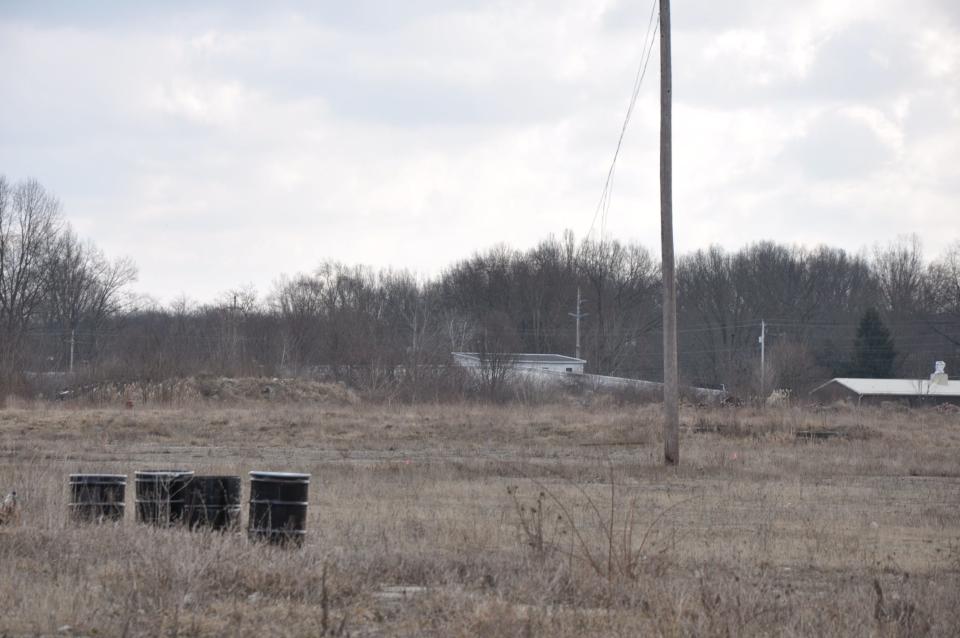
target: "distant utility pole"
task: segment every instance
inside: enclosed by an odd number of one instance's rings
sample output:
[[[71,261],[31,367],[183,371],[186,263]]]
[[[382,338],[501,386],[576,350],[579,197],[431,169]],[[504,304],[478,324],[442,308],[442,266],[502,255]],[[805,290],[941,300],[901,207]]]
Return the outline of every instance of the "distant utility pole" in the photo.
[[[70,341],[69,364],[69,371],[72,375],[74,367],[75,338],[75,327],[71,327]]]
[[[582,301],[580,288],[578,285],[577,294],[576,313],[567,313],[576,319],[576,336],[575,357],[579,359],[580,357],[580,322],[581,318],[585,317],[590,313],[581,313],[581,307]]]
[[[676,300],[676,283],[674,267],[674,254],[672,204],[672,90],[670,6],[669,0],[660,0],[660,19],[661,94],[660,163],[661,223],[663,297],[664,383],[664,418],[665,464],[674,465],[679,464],[679,397]]]
[[[239,364],[238,347],[238,298],[236,293],[234,293],[231,311],[230,310],[229,327],[230,351],[230,358],[229,365],[233,366],[235,371],[234,373],[238,373]]]
[[[761,357],[760,392],[761,400],[765,395],[765,342],[766,330],[765,321],[761,319],[761,334],[759,338]]]

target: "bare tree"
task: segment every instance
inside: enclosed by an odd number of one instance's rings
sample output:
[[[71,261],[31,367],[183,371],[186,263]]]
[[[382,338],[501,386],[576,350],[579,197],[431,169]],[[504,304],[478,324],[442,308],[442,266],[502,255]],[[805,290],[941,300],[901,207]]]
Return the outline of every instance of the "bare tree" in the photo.
[[[920,311],[923,299],[925,270],[920,239],[915,235],[901,237],[887,245],[875,247],[874,254],[873,268],[877,278],[885,309],[895,317],[909,315]]]
[[[311,355],[319,350],[319,341],[321,334],[320,322],[324,311],[324,282],[308,275],[301,275],[291,279],[281,279],[277,284],[269,302],[272,309],[278,316],[280,323],[282,343],[278,365],[282,370],[291,365],[296,369],[306,364],[311,359]]]
[[[932,263],[929,268],[930,292],[931,296],[930,305],[935,312],[944,314],[960,321],[960,239],[948,247],[941,258]]]
[[[76,332],[82,325],[85,329],[88,355],[95,350],[98,334],[108,318],[121,311],[123,304],[122,289],[137,279],[137,269],[131,260],[123,258],[110,261],[91,243],[82,243],[68,226],[55,242],[48,266],[48,278],[46,282],[46,308],[49,321],[63,330],[68,343],[70,367],[72,371],[75,352]]]
[[[21,367],[23,341],[27,327],[40,308],[43,301],[49,276],[49,266],[61,222],[59,201],[34,180],[23,181],[11,187],[4,177],[0,175],[0,384],[9,383]]]
[[[938,355],[948,360],[952,370],[956,370],[960,365],[960,240],[950,245],[941,257],[929,266],[928,275],[928,300],[926,305],[929,310],[927,324],[930,331],[943,339],[943,352],[953,351],[953,357],[945,354]]]

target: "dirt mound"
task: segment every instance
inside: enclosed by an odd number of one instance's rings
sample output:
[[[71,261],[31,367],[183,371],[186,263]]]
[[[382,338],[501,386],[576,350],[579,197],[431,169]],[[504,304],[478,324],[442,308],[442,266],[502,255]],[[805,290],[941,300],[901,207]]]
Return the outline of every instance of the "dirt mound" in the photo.
[[[360,402],[356,393],[340,383],[322,382],[314,379],[300,378],[267,378],[245,377],[235,378],[204,376],[158,381],[108,382],[69,390],[61,395],[60,399],[103,404],[124,404],[130,402],[137,404],[153,403],[157,404],[202,401],[228,403],[259,402],[263,401],[287,403],[321,403],[343,405],[354,405]]]

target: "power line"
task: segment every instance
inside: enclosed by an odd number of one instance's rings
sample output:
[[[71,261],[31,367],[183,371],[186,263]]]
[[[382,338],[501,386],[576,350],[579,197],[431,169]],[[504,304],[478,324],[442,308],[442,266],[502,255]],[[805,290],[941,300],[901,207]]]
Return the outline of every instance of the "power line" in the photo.
[[[659,23],[655,20],[656,14],[657,0],[653,0],[647,30],[642,48],[641,61],[636,74],[631,96],[618,139],[614,154],[607,174],[602,193],[586,236],[589,237],[595,226],[599,215],[601,222],[600,241],[603,242],[606,221],[612,195],[613,182],[618,158],[621,150],[627,128],[631,119],[647,69],[652,53],[653,46],[656,41],[656,35],[659,29]]]

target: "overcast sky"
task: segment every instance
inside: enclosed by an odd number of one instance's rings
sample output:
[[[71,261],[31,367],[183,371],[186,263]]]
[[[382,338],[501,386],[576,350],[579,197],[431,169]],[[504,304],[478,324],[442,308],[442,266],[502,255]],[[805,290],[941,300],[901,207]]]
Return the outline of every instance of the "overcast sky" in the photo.
[[[202,301],[245,283],[264,293],[280,274],[311,270],[325,259],[411,269],[425,276],[500,241],[521,249],[568,228],[581,237],[589,230],[630,94],[652,5],[646,0],[504,0],[363,0],[328,2],[191,1],[1,2],[0,7],[0,173],[13,180],[34,176],[61,199],[69,222],[113,256],[130,255],[141,268],[137,289],[167,301],[182,293]],[[676,0],[673,4],[675,234],[681,253],[716,242],[732,249],[761,238],[812,246],[825,243],[854,250],[917,232],[931,258],[960,236],[960,3],[955,0]],[[605,230],[607,238],[638,240],[658,252],[658,57],[655,53],[622,153]]]

